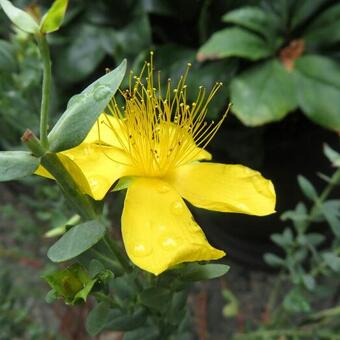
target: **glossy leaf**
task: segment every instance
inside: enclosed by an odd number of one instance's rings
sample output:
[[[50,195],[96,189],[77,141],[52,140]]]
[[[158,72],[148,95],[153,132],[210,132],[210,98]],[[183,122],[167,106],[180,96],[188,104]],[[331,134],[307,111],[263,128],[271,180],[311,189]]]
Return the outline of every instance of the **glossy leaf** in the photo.
[[[159,287],[154,287],[147,289],[141,293],[140,297],[141,303],[150,308],[155,309],[161,312],[168,308],[169,303],[170,299],[171,293],[168,289]]]
[[[103,302],[101,302],[96,305],[90,312],[87,317],[85,326],[87,331],[91,336],[95,336],[103,330],[109,320],[110,314],[110,307],[107,303]]]
[[[14,6],[10,1],[6,0],[0,0],[0,4],[5,13],[12,23],[22,30],[28,33],[38,33],[39,31],[39,27],[37,23],[33,18],[31,15],[20,9]]]
[[[106,229],[100,222],[96,220],[92,220],[78,225],[74,227],[68,231],[53,245],[52,245],[47,254],[51,261],[56,262],[61,262],[69,260],[81,254],[90,248],[94,245],[104,236]]]
[[[227,13],[222,17],[222,20],[227,23],[231,23],[239,25],[256,32],[266,36],[270,30],[270,25],[273,25],[273,17],[269,15],[264,10],[259,7],[251,6],[243,6],[245,7],[238,8]]]
[[[251,60],[259,60],[272,55],[274,52],[262,38],[255,34],[240,28],[235,27],[233,28],[227,28],[213,34],[209,40],[200,48],[197,55],[197,60],[202,61],[209,59],[219,59],[227,57],[239,57]]]
[[[90,85],[78,95],[71,98],[69,102],[66,110],[60,118],[48,136],[51,150],[57,152],[69,149],[80,144],[86,136],[91,127],[92,127],[99,116],[105,109],[111,99],[117,90],[124,76],[126,69],[126,61],[124,60],[117,68],[100,78]]]
[[[20,151],[0,151],[0,181],[8,181],[21,178],[30,175],[32,175],[39,165],[40,161],[37,157],[32,156],[30,152]]]
[[[306,197],[310,199],[315,201],[318,197],[318,194],[316,190],[313,185],[308,179],[301,175],[299,175],[298,178],[298,182],[299,186]]]
[[[110,330],[123,331],[128,331],[133,330],[139,328],[145,324],[146,318],[146,313],[144,308],[138,308],[130,314],[126,312],[115,310],[113,310],[109,316],[110,320],[106,327],[106,328]]]
[[[305,35],[304,33],[304,38],[306,42],[308,47],[321,47],[328,46],[340,41],[340,4],[338,4],[328,8],[315,18],[307,29]]]
[[[298,59],[295,64],[295,69],[296,89],[299,105],[307,116],[316,123],[333,130],[340,131],[340,116],[339,112],[340,102],[340,64],[326,57],[315,55],[308,55]]]
[[[241,121],[246,125],[251,126],[255,126],[274,121],[280,120],[290,112],[296,108],[297,104],[293,85],[293,81],[291,76],[277,60],[271,60],[251,68],[233,79],[231,83],[231,94],[232,110]]]
[[[182,279],[185,281],[198,281],[212,279],[220,277],[224,275],[228,272],[230,268],[228,265],[220,264],[215,264],[211,263],[209,264],[205,264],[191,263],[193,264],[188,264],[183,275],[182,274]]]
[[[68,3],[68,0],[55,0],[51,7],[42,19],[40,26],[40,31],[43,33],[50,33],[58,30],[60,27],[63,21]]]

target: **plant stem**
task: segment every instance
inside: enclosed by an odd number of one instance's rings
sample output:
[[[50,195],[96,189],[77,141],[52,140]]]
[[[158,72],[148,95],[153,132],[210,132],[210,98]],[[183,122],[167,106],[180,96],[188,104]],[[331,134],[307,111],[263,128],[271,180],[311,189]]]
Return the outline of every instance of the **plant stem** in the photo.
[[[108,235],[105,235],[103,239],[108,248],[110,249],[127,273],[132,271],[132,267],[131,267],[129,262],[128,261],[122,253],[120,247],[114,242],[112,240]]]
[[[41,143],[44,148],[48,148],[48,140],[47,136],[48,126],[48,118],[50,98],[51,84],[51,80],[52,76],[51,71],[51,61],[49,49],[45,35],[41,34],[36,36],[37,43],[39,48],[43,63],[43,73],[42,96],[40,116],[40,135]]]

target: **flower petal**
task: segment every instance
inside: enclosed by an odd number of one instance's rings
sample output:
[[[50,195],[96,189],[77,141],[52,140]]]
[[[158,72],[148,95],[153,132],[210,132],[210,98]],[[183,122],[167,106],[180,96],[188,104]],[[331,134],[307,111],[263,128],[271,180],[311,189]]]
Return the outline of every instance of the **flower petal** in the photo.
[[[176,189],[180,195],[197,207],[216,211],[242,213],[261,216],[270,214],[274,212],[276,197],[272,182],[266,179],[258,172],[241,165],[229,165],[213,163],[193,163],[179,167],[174,171],[168,175],[167,179]]]
[[[84,143],[94,143],[103,144],[120,148],[122,148],[122,143],[126,144],[127,138],[123,132],[121,122],[116,118],[111,115],[105,114],[107,113],[102,113],[99,117],[96,122],[91,129],[83,142]]]
[[[136,179],[130,184],[126,196],[122,218],[122,231],[123,239],[127,253],[132,262],[139,267],[156,275],[161,273],[170,267],[183,262],[218,259],[226,255],[223,251],[213,248],[207,241],[203,232],[193,219],[189,210],[177,192],[169,185],[164,181],[154,178],[145,178],[141,177]]]
[[[93,144],[81,144],[81,145],[58,154],[58,156],[66,168],[73,177],[80,187],[82,191],[97,200],[101,200],[109,190],[113,183],[122,177],[132,175],[134,175],[134,171],[129,165],[129,159],[125,153],[121,149]],[[35,173],[41,176],[53,179],[53,177],[47,170],[40,166]]]
[[[130,161],[129,158],[124,151],[118,148],[93,144],[82,144],[70,150],[65,151],[62,153],[69,158],[80,168],[86,179],[90,187],[90,191],[88,194],[96,200],[101,200],[109,190],[113,183],[122,177],[134,174],[133,169],[130,165]]]

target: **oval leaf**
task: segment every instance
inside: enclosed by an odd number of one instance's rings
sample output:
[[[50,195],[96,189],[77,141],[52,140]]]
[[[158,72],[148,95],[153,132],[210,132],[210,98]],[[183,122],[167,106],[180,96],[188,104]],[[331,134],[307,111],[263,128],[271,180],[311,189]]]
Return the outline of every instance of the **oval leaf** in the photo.
[[[183,281],[198,281],[212,279],[217,278],[222,276],[228,272],[230,268],[228,265],[220,264],[207,264],[203,265],[196,263],[192,264],[188,264],[186,271],[182,277]]]
[[[27,176],[33,174],[36,169],[38,168],[40,161],[37,157],[32,156],[30,152],[20,151],[2,151],[0,154],[0,181],[8,181],[16,179]]]
[[[104,329],[109,319],[110,313],[110,307],[107,303],[103,302],[102,302],[98,304],[90,311],[90,312],[87,317],[86,322],[86,329],[88,333],[92,336],[95,336]]]
[[[89,86],[78,95],[71,98],[69,102],[66,110],[53,128],[49,135],[50,150],[57,152],[72,148],[78,145],[83,141],[91,127],[92,127],[99,116],[104,110],[117,90],[124,76],[126,69],[126,60],[124,60],[117,68],[100,78]]]
[[[28,33],[35,33],[39,32],[39,27],[38,25],[31,15],[30,15],[24,11],[14,6],[13,5],[10,1],[6,0],[0,0],[0,4],[7,16],[11,21],[14,24],[19,28],[24,31]]]
[[[78,225],[74,227],[67,232],[52,246],[50,248],[47,255],[51,261],[56,262],[61,262],[69,260],[79,255],[87,250],[97,243],[104,235],[106,230],[104,226],[100,222],[96,220],[92,220]]]
[[[228,57],[240,57],[252,60],[258,60],[269,56],[275,52],[267,46],[264,40],[257,35],[248,31],[236,27],[234,28],[227,28],[213,34],[209,40],[198,50],[197,58],[200,62],[209,59],[218,59]]]
[[[43,33],[50,33],[55,31],[59,29],[63,21],[68,3],[68,0],[56,0],[48,11],[44,16],[42,19],[40,26],[40,31]]]
[[[232,110],[241,121],[246,125],[251,126],[255,126],[274,121],[280,120],[297,106],[292,77],[277,60],[271,60],[260,65],[254,67],[242,73],[231,81],[231,102],[233,103]]]

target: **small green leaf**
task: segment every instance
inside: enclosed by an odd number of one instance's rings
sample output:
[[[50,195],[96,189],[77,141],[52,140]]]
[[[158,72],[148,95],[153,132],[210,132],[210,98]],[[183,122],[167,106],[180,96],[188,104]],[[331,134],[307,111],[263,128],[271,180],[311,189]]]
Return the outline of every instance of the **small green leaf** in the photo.
[[[37,23],[33,18],[33,17],[24,11],[14,6],[10,1],[6,0],[0,0],[0,4],[7,16],[12,22],[14,24],[19,28],[24,31],[28,33],[38,33],[39,31],[39,27]]]
[[[298,178],[298,183],[300,188],[306,197],[314,201],[318,198],[318,194],[316,190],[313,185],[308,179],[301,175],[299,175]]]
[[[141,303],[150,308],[155,309],[161,312],[167,309],[170,302],[170,299],[171,293],[169,289],[158,287],[153,287],[143,291],[140,295],[140,299]]]
[[[311,245],[316,246],[320,245],[321,243],[325,241],[325,236],[321,234],[317,233],[308,233],[310,234],[306,234],[305,236],[307,240]]]
[[[251,60],[257,60],[262,59],[271,55],[275,52],[270,48],[268,46],[262,38],[255,34],[240,28],[235,27],[233,28],[227,28],[213,34],[209,40],[200,48],[197,54],[197,60],[202,61],[209,59],[219,59],[227,57],[239,57]]]
[[[0,151],[0,181],[8,181],[21,178],[30,175],[32,175],[39,165],[40,161],[37,157],[32,156],[30,152],[20,151]]]
[[[136,308],[136,310],[130,314],[126,312],[115,310],[113,310],[109,316],[110,320],[105,329],[120,331],[128,331],[133,330],[139,328],[145,324],[146,318],[146,313],[144,308]]]
[[[265,36],[267,36],[269,31],[271,34],[271,30],[273,30],[274,23],[273,16],[268,15],[264,10],[259,7],[251,6],[243,6],[245,7],[238,8],[227,13],[222,17],[222,20],[227,23],[231,23],[239,25],[251,30],[252,30]]]
[[[340,256],[330,252],[325,252],[327,253],[323,253],[322,256],[325,262],[332,270],[336,272],[340,272]]]
[[[95,336],[103,330],[109,320],[110,314],[110,307],[107,303],[103,302],[101,302],[96,305],[90,312],[87,317],[85,326],[87,331],[91,336]]]
[[[44,16],[40,24],[40,31],[43,33],[50,33],[58,30],[60,27],[63,21],[68,3],[68,0],[55,0],[51,7],[48,11]]]
[[[324,202],[321,206],[321,211],[326,220],[331,228],[335,236],[340,237],[340,209],[339,200],[331,200]]]
[[[295,65],[294,73],[296,85],[296,91],[299,104],[306,115],[315,122],[325,127],[336,131],[340,131],[340,116],[338,108],[340,107],[340,64],[326,57],[315,55],[306,55],[296,60]]]
[[[305,32],[304,36],[303,36],[307,44],[307,46],[312,48],[319,47],[317,48],[329,46],[340,41],[340,4],[336,4],[338,5],[331,6],[325,10],[312,21]]]
[[[269,265],[275,267],[282,266],[284,264],[284,260],[276,255],[271,253],[265,253],[263,257],[265,262]]]
[[[59,270],[52,273],[44,276],[44,278],[48,283],[50,285],[55,296],[64,298],[66,304],[74,304],[81,300],[86,301],[87,297],[94,285],[97,279],[92,280],[89,276],[85,268],[79,263],[76,263],[65,269]]]
[[[126,176],[126,177],[121,178],[118,182],[114,187],[112,190],[113,191],[118,191],[127,189],[128,187],[131,183],[133,179],[134,178],[130,176]]]
[[[324,147],[324,153],[331,163],[335,166],[340,167],[340,153],[339,153],[332,149],[329,145],[325,144]]]
[[[89,267],[89,275],[93,278],[97,276],[99,274],[105,271],[105,267],[104,266],[100,261],[96,259],[92,259],[90,262]]]
[[[93,125],[99,116],[105,109],[111,99],[117,90],[124,76],[126,68],[126,60],[124,60],[117,68],[100,78],[90,85],[78,95],[71,98],[65,111],[51,131],[48,136],[51,150],[56,152],[65,150],[77,146],[82,142]]]
[[[46,294],[45,298],[45,301],[48,303],[52,303],[58,299],[58,296],[56,291],[54,290],[56,289],[52,289]]]
[[[222,292],[223,298],[226,300],[227,304],[223,307],[223,311],[222,312],[225,317],[234,317],[238,314],[239,310],[239,304],[238,300],[231,290],[225,289],[223,289]]]
[[[302,279],[303,283],[308,290],[313,291],[315,289],[316,283],[314,277],[310,275],[306,274],[302,276]]]
[[[65,233],[55,244],[51,246],[47,254],[50,260],[54,262],[61,262],[69,260],[81,254],[90,248],[94,245],[104,236],[106,229],[100,222],[96,220],[92,220],[78,225],[74,227]]]
[[[306,313],[310,311],[311,309],[309,302],[304,295],[299,289],[293,288],[285,297],[283,303],[283,307],[288,311],[296,313],[300,313],[301,312]]]
[[[277,60],[270,60],[258,65],[250,68],[233,79],[231,83],[231,94],[232,110],[241,121],[246,125],[251,126],[255,126],[271,122],[280,120],[290,112],[296,108],[297,104],[294,89],[294,84],[291,76]]]
[[[124,333],[124,336],[122,340],[142,340],[140,339],[147,340],[156,340],[160,339],[160,336],[158,330],[151,326],[147,326],[145,327],[137,328],[137,329],[130,331]],[[177,336],[176,335],[176,340],[179,340]]]
[[[218,278],[224,275],[228,272],[230,268],[228,265],[220,264],[204,264],[192,263],[187,265],[183,274],[182,275],[182,279],[185,281],[196,281],[207,280],[211,279]]]

